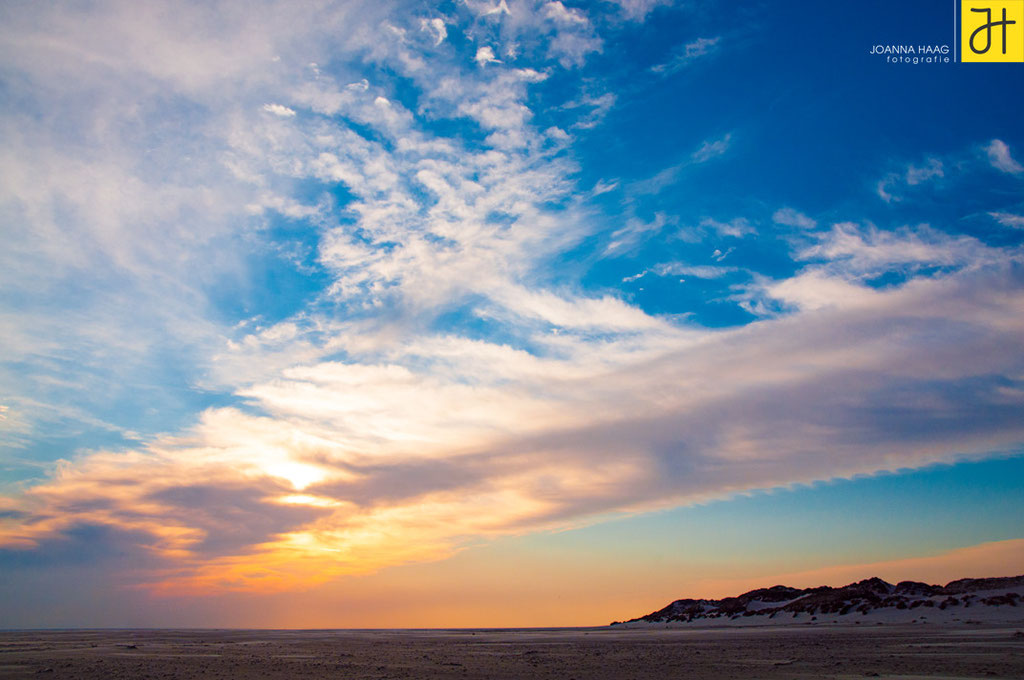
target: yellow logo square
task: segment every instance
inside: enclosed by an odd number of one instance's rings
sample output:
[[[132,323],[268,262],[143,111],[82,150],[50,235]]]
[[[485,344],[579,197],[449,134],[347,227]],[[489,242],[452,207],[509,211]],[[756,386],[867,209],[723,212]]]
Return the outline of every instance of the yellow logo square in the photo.
[[[966,62],[1024,62],[1024,0],[961,0],[961,61]]]

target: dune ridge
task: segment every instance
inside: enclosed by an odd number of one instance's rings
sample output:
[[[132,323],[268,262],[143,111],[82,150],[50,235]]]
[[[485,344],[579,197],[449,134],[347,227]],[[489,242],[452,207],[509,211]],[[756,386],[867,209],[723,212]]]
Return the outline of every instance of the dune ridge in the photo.
[[[833,621],[856,619],[883,622],[913,622],[918,621],[979,622],[1024,620],[1024,597],[1024,575],[1010,577],[957,579],[943,586],[914,581],[901,581],[895,585],[874,577],[840,587],[822,586],[803,589],[780,585],[752,590],[737,596],[720,599],[680,599],[655,612],[623,622],[615,622],[610,625],[689,623],[786,623],[824,620]]]

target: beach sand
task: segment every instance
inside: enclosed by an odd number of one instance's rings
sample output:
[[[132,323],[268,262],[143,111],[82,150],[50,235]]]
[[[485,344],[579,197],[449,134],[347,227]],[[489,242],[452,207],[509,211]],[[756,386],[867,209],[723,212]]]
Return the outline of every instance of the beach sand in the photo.
[[[626,630],[615,628],[508,630],[359,631],[147,631],[133,630],[0,632],[0,678],[46,678],[161,680],[181,679],[412,678],[491,679],[531,678],[560,680],[678,678],[792,679],[797,678],[1024,678],[1024,635],[1020,626],[903,624],[899,625],[801,625],[754,628],[703,628]]]

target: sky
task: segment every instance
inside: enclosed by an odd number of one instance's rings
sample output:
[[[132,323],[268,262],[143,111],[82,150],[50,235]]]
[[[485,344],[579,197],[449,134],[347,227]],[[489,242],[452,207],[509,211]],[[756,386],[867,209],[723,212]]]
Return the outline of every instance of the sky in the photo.
[[[645,614],[681,597],[720,597],[767,585],[839,585],[870,576],[935,582],[1024,572],[1024,63],[957,63],[954,2],[849,0],[827,3],[506,0],[398,1],[5,1],[0,13],[0,627],[431,627],[597,625]],[[876,45],[949,46],[951,62],[890,63]]]

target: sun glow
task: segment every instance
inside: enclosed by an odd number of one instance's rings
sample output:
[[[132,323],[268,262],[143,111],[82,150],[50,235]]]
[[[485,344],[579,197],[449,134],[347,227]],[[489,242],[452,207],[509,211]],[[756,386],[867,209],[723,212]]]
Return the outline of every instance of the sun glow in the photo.
[[[339,501],[329,498],[304,494],[294,494],[290,495],[277,497],[271,500],[277,503],[292,505],[302,505],[318,507],[337,507],[343,504]]]
[[[324,480],[328,476],[328,472],[318,466],[287,460],[266,465],[263,469],[268,475],[287,480],[295,490],[301,491],[313,484]]]

